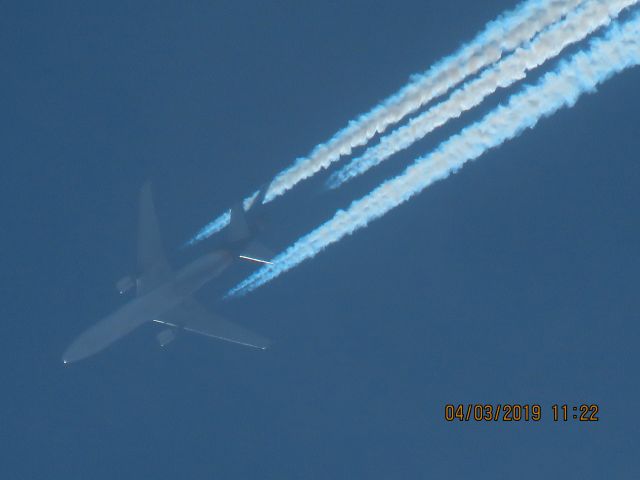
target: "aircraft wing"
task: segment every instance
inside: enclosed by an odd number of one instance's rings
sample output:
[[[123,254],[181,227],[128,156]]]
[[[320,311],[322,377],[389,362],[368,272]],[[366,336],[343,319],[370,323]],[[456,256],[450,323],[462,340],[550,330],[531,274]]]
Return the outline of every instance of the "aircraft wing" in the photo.
[[[241,203],[237,203],[231,207],[230,222],[227,228],[227,237],[229,241],[234,242],[245,240],[250,237],[251,233],[245,217],[245,211]]]
[[[261,243],[257,241],[253,240],[241,251],[241,258],[247,259],[247,258],[260,263],[271,263],[267,261],[274,258],[275,254],[269,248],[265,246]]]
[[[148,181],[143,187],[140,194],[138,236],[138,269],[139,273],[138,296],[148,292],[164,281],[168,280],[172,274],[171,269],[165,255],[160,235],[152,195],[151,186]]]
[[[271,343],[269,340],[221,317],[210,312],[193,298],[187,298],[184,302],[159,318],[155,322],[179,328],[183,328],[188,331],[231,342],[243,345],[262,349],[266,349]]]

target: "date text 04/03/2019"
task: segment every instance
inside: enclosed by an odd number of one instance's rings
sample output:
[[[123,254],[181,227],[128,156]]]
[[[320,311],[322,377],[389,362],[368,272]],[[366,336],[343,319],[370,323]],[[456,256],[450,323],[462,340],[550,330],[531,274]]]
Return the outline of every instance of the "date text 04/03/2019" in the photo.
[[[457,404],[445,404],[444,417],[447,422],[457,421],[496,422],[500,421],[505,422],[539,422],[545,417],[544,410],[548,413],[550,418],[555,422],[577,421],[582,422],[594,422],[599,421],[599,406],[595,404],[584,403],[576,404],[554,404],[548,409],[543,408],[540,404],[510,404],[461,403]]]

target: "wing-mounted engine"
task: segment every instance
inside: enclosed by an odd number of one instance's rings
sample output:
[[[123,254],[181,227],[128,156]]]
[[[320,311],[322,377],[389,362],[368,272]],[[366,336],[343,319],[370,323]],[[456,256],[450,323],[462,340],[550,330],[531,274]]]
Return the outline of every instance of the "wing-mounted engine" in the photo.
[[[125,276],[116,282],[116,288],[118,292],[122,295],[130,292],[136,285],[136,281],[130,276]]]
[[[156,338],[158,344],[162,347],[164,347],[170,343],[176,338],[176,334],[175,329],[169,328],[159,332]]]

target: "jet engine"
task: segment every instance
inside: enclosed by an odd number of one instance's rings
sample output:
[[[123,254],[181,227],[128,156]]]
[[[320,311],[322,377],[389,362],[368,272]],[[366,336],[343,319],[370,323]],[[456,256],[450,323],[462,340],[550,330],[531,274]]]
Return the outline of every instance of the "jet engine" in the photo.
[[[159,334],[155,337],[161,347],[164,347],[170,343],[176,338],[176,334],[174,330],[175,329],[165,329],[158,333]]]
[[[116,288],[119,293],[122,294],[128,293],[135,285],[135,281],[129,276],[126,276],[122,278],[117,282],[116,283]]]

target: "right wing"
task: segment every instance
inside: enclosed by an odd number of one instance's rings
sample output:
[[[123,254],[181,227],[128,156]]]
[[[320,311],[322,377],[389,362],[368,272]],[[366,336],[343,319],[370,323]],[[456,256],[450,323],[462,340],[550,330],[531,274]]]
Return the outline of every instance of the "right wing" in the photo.
[[[243,345],[263,349],[265,349],[272,343],[267,339],[240,326],[214,314],[208,311],[200,304],[192,298],[187,298],[183,303],[171,310],[154,321],[158,323],[185,329],[185,330],[215,338]]]
[[[171,269],[165,255],[160,235],[152,195],[151,186],[148,181],[143,187],[140,194],[138,236],[138,270],[139,274],[138,289],[138,295],[145,294],[171,277]]]
[[[241,252],[240,258],[260,263],[271,263],[270,260],[274,258],[275,254],[269,248],[265,246],[261,243],[255,240],[249,242],[245,248]]]
[[[238,242],[243,241],[250,237],[251,233],[245,217],[245,211],[241,203],[234,204],[230,211],[230,222],[227,228],[227,239],[231,242]]]

